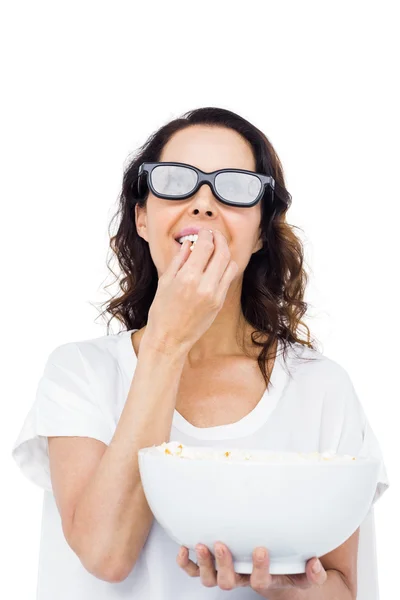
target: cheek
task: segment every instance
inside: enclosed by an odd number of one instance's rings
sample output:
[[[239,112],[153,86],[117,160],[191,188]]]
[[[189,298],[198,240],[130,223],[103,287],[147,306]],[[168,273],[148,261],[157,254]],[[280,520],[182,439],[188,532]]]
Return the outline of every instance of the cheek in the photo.
[[[242,232],[241,238],[237,237],[235,241],[233,241],[228,245],[231,255],[231,259],[237,263],[239,269],[239,273],[243,273],[247,266],[252,256],[253,248],[253,241],[248,238],[244,238]]]

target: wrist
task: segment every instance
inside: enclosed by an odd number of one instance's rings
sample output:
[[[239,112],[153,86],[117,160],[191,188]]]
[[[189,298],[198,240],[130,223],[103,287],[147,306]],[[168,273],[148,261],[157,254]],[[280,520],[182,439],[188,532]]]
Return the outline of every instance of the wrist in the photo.
[[[327,578],[322,585],[318,585],[303,589],[294,587],[289,587],[284,589],[272,590],[267,590],[264,594],[260,594],[261,597],[270,600],[355,600],[356,598],[356,592],[352,593],[340,573],[334,569],[326,569]]]
[[[139,355],[144,354],[153,356],[161,360],[166,360],[175,363],[184,363],[187,357],[189,350],[184,344],[168,341],[149,334],[146,330],[142,337],[141,343],[140,344]]]

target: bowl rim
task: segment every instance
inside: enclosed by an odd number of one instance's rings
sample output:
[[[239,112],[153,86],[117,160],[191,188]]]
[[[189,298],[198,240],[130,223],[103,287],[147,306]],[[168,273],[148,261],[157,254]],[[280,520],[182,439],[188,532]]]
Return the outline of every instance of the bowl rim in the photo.
[[[272,451],[261,449],[232,449],[229,451],[239,450],[251,454],[284,455],[286,459],[272,458],[267,461],[259,460],[255,457],[250,460],[246,460],[240,457],[232,457],[225,460],[223,456],[213,456],[193,457],[189,458],[180,456],[172,453],[170,454],[160,451],[160,445],[154,446],[145,447],[138,450],[138,456],[142,458],[147,457],[151,459],[165,459],[166,457],[186,459],[187,460],[181,460],[181,464],[189,462],[223,464],[277,466],[318,466],[322,465],[332,467],[360,464],[376,464],[380,462],[380,458],[369,456],[359,456],[351,454],[337,454],[331,453],[333,457],[325,458],[321,457],[323,453],[319,453],[319,457],[301,459],[301,455],[310,456],[315,452]],[[221,450],[221,454],[224,450],[219,448],[207,446],[194,446],[184,445],[194,451],[202,451],[209,449],[213,452]],[[296,456],[296,459],[290,461],[290,456]],[[354,459],[346,458],[350,456]]]

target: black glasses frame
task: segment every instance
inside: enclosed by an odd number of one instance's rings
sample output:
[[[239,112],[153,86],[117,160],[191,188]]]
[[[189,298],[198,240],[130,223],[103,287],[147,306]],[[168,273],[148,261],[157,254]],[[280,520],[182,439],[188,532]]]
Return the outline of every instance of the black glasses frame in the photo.
[[[271,204],[274,200],[274,195],[275,181],[273,177],[251,171],[231,168],[226,169],[222,169],[207,173],[189,164],[176,162],[145,162],[140,165],[138,173],[138,192],[140,197],[142,193],[141,184],[141,179],[143,175],[147,176],[147,184],[154,195],[160,198],[171,200],[182,200],[190,197],[197,192],[201,185],[206,184],[211,188],[214,195],[218,200],[227,205],[231,206],[250,207],[256,205],[263,196],[267,185],[271,188]],[[151,173],[154,168],[159,165],[184,166],[196,172],[197,176],[197,182],[195,188],[188,193],[183,195],[165,196],[160,194],[154,189],[151,179]],[[215,187],[215,179],[218,174],[226,172],[235,172],[249,174],[258,178],[261,182],[261,186],[260,191],[256,199],[250,203],[244,203],[230,202],[220,196]]]

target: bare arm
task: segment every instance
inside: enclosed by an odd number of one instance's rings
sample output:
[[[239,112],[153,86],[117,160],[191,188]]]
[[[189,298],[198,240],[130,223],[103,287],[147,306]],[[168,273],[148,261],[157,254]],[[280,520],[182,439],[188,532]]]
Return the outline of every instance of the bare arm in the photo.
[[[125,579],[132,569],[145,543],[153,520],[153,516],[144,495],[141,483],[138,462],[138,452],[140,448],[169,441],[173,415],[180,380],[186,356],[184,350],[168,354],[152,348],[143,339],[140,348],[138,361],[127,399],[114,435],[108,447],[101,442],[88,438],[71,438],[65,437],[49,438],[49,447],[52,482],[57,504],[61,513],[64,534],[70,546],[78,556],[86,569],[98,578],[113,582]]]

